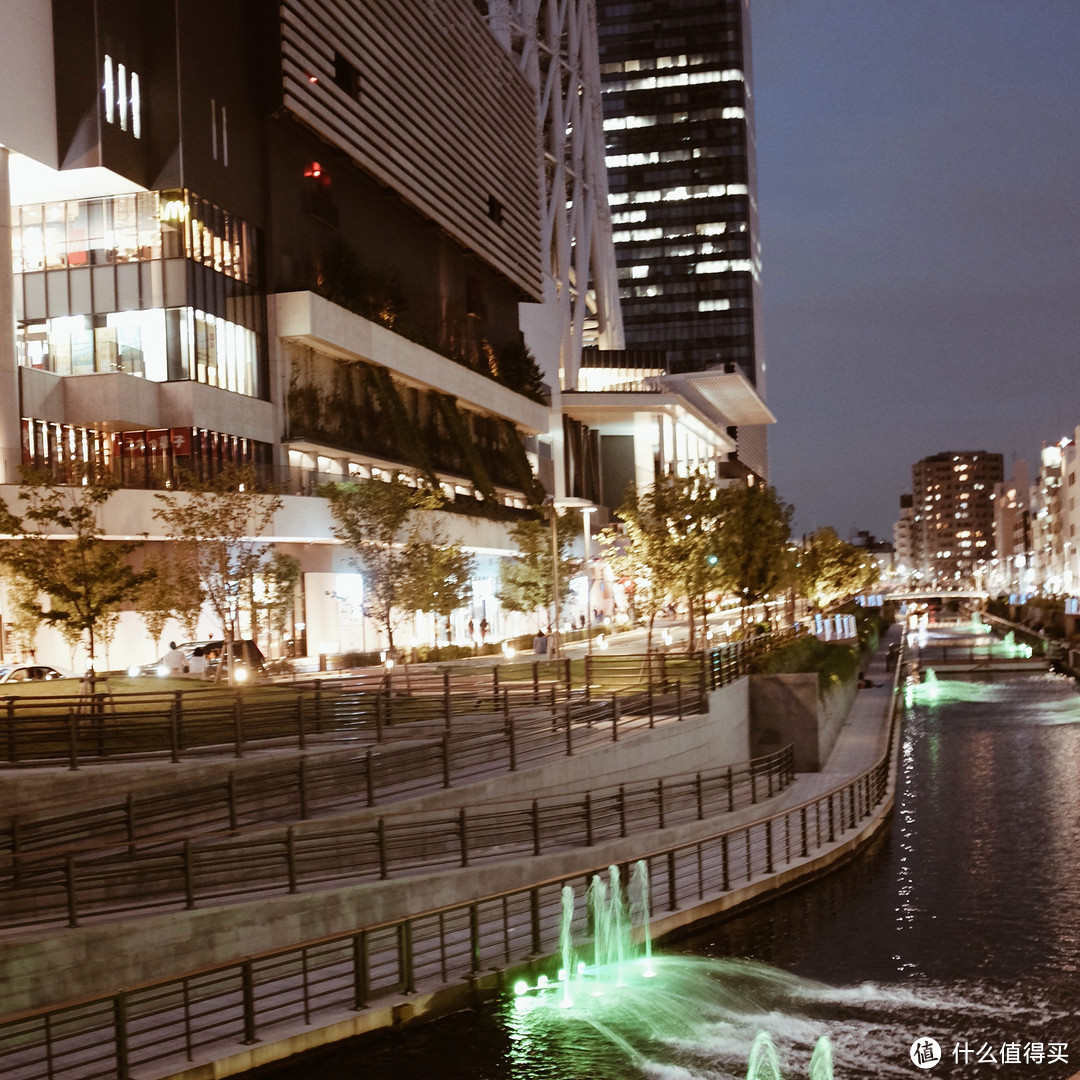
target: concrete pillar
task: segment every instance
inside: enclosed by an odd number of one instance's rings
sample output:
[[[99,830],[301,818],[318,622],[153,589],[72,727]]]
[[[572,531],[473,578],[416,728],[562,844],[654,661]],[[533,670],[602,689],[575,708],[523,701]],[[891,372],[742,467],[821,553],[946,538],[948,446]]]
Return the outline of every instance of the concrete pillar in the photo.
[[[21,417],[18,364],[15,342],[14,288],[9,167],[10,151],[5,147],[0,147],[0,484],[14,484],[20,482],[19,469],[22,460],[21,443]]]

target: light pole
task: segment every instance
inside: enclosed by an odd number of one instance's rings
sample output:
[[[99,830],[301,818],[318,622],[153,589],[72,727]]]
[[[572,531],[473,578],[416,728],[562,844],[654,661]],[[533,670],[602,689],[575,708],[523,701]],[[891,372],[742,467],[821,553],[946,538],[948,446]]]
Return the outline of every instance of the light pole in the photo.
[[[548,508],[551,531],[552,586],[554,621],[549,648],[549,655],[557,657],[559,650],[559,633],[560,611],[559,586],[559,546],[557,534],[558,512],[563,509],[573,508],[595,510],[596,508],[588,500],[577,497],[557,498],[550,497],[544,501]]]

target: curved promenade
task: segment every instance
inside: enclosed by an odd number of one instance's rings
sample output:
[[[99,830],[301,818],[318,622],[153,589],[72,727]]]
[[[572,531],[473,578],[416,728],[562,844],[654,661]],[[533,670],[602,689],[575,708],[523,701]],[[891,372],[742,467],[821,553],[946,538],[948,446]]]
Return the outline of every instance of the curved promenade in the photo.
[[[510,859],[514,874],[502,863],[443,871],[431,877],[464,884],[469,900],[427,909],[411,908],[408,917],[380,919],[379,885],[367,886],[370,917],[361,927],[114,994],[0,1023],[5,1076],[32,1078],[50,1076],[208,1077],[229,1075],[303,1049],[432,1010],[445,1009],[498,988],[509,970],[555,952],[563,885],[583,889],[592,874],[612,863],[628,864],[642,858],[648,864],[655,932],[659,935],[818,874],[855,853],[888,818],[895,781],[895,693],[886,685],[860,693],[822,773],[798,775],[785,791],[774,790],[763,806],[729,807],[719,831],[717,819],[696,812],[695,801],[705,782],[692,777],[672,804],[652,798],[649,814],[660,808],[657,828],[609,838],[595,834],[580,846],[528,858],[528,887],[499,887],[520,876],[521,858]],[[572,829],[587,828],[589,810],[578,804]],[[875,683],[885,683],[883,651],[870,672]],[[681,804],[680,824],[661,819]]]

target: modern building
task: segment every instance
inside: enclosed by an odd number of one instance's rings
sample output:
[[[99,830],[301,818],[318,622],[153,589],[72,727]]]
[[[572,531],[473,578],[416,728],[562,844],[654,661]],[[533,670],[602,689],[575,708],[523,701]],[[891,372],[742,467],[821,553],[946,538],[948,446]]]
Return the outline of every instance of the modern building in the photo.
[[[685,378],[707,397],[730,397],[739,377],[762,402],[765,397],[765,365],[762,347],[760,282],[761,258],[757,219],[749,0],[598,0],[599,46],[612,220],[627,348],[665,351],[669,375]],[[766,420],[752,416],[730,424],[737,446],[729,456],[729,474],[768,477]]]
[[[922,459],[913,466],[913,552],[917,571],[928,584],[939,584],[970,580],[986,571],[995,555],[994,538],[994,490],[1003,477],[1003,455],[981,451],[948,451]]]
[[[452,532],[481,559],[473,616],[491,618],[498,557],[511,551],[506,523],[543,497],[556,472],[539,445],[552,425],[543,380],[522,340],[521,305],[543,302],[548,272],[541,238],[541,177],[536,90],[469,0],[442,0],[435,6],[379,0],[291,0],[281,5],[201,0],[166,5],[144,0],[3,0],[0,79],[8,104],[0,121],[0,319],[0,438],[5,484],[17,483],[19,464],[33,465],[72,485],[105,478],[124,485],[110,529],[120,536],[153,530],[153,492],[214,474],[227,463],[249,464],[289,493],[270,540],[303,558],[305,593],[298,615],[312,651],[371,647],[354,574],[331,538],[324,500],[305,498],[319,481],[400,472],[428,479],[446,493]],[[136,658],[148,647],[137,621],[117,645]]]
[[[909,492],[900,496],[899,504],[900,516],[894,523],[893,530],[894,563],[896,571],[902,577],[909,576],[915,566],[913,528],[914,520],[913,497]]]
[[[996,564],[990,579],[990,586],[994,592],[1013,595],[1028,592],[1033,584],[1031,526],[1031,481],[1028,463],[1022,459],[1013,463],[1012,475],[995,486],[994,495]]]

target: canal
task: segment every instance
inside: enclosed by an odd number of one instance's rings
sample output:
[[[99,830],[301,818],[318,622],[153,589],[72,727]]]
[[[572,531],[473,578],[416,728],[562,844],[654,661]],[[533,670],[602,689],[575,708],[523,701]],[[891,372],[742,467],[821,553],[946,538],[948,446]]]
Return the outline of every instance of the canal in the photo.
[[[1080,1071],[1080,693],[1068,678],[1049,675],[998,675],[991,681],[939,680],[935,698],[917,690],[905,716],[897,809],[890,829],[856,862],[784,897],[662,945],[657,977],[646,990],[587,1009],[523,1008],[511,1000],[411,1030],[345,1043],[251,1074],[252,1080],[651,1080],[742,1080],[757,1032],[769,1032],[785,1080],[933,1076],[1064,1080]],[[922,1073],[913,1062],[912,1045],[930,1038],[940,1046],[940,1062]],[[811,1055],[823,1035],[833,1056],[831,1071]],[[752,1071],[753,1080],[773,1080],[766,1054]]]

